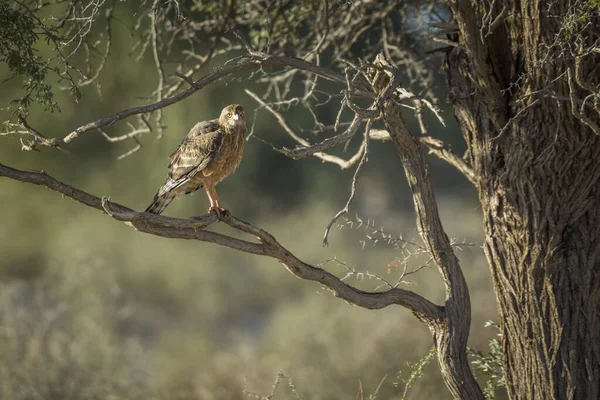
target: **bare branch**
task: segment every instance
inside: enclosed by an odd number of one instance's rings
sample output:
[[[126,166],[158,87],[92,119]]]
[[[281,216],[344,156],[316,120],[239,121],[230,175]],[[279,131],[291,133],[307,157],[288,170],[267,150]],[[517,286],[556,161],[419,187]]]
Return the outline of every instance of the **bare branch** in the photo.
[[[49,188],[88,206],[107,213],[113,218],[126,223],[139,231],[162,237],[195,240],[213,243],[248,253],[266,256],[276,259],[295,275],[301,278],[318,282],[324,285],[337,296],[351,303],[367,309],[379,309],[395,304],[408,308],[420,319],[430,324],[437,324],[445,315],[443,309],[419,295],[410,291],[398,288],[391,289],[384,292],[365,292],[348,285],[331,273],[303,262],[291,253],[267,232],[231,215],[226,215],[219,220],[234,228],[257,237],[262,243],[255,243],[213,232],[203,230],[220,219],[213,213],[191,219],[172,218],[143,212],[137,212],[126,207],[92,195],[57,180],[43,172],[31,172],[14,169],[0,164],[0,176]]]
[[[492,13],[494,10],[494,5],[495,1],[493,1],[489,8],[488,13],[482,18],[482,22],[480,30],[480,34],[481,42],[485,44],[485,38],[492,34],[495,29],[504,19],[507,13],[508,9],[505,4],[499,14],[492,20]]]
[[[526,106],[521,109],[512,117],[511,117],[505,125],[496,136],[492,138],[492,140],[496,140],[502,137],[503,135],[511,125],[513,123],[523,115],[527,110],[531,108],[538,103],[541,99],[542,98],[538,98]]]
[[[142,148],[143,146],[142,144],[136,136],[133,136],[134,141],[137,143],[135,147],[134,147],[130,150],[118,156],[117,159],[119,161],[128,157],[136,152]]]
[[[254,52],[250,55],[242,58],[235,62],[227,63],[213,72],[193,82],[191,87],[175,95],[149,105],[131,108],[110,116],[80,126],[61,139],[47,139],[52,142],[47,142],[37,138],[30,146],[32,150],[37,145],[48,145],[53,142],[52,148],[69,143],[77,138],[82,134],[91,130],[111,125],[118,121],[134,115],[151,113],[176,103],[188,97],[197,91],[214,82],[224,77],[241,71],[258,69],[265,66],[291,67],[317,75],[332,81],[345,84],[345,78],[327,69],[307,61],[292,57],[276,56],[270,56],[264,53]],[[339,143],[339,140],[345,141],[355,133],[363,118],[359,121],[355,119],[355,123],[343,134],[327,140],[314,148],[306,149],[300,148],[289,153],[294,158],[304,158],[318,152],[326,149]],[[361,95],[372,96],[363,85],[359,85],[357,93]]]
[[[60,147],[55,139],[47,139],[44,135],[34,128],[30,126],[24,118],[20,117],[19,121],[21,125],[28,133],[34,137],[34,141],[28,144],[23,144],[22,149],[25,150],[34,150],[36,143],[41,143],[49,147]]]
[[[150,18],[150,27],[153,58],[158,77],[158,80],[156,92],[156,98],[157,102],[161,101],[163,97],[164,84],[165,80],[165,72],[159,54],[159,37],[157,33],[157,23],[158,6],[159,0],[154,0],[153,6],[149,14]],[[158,131],[158,137],[162,137],[162,110],[159,108],[155,118]]]
[[[345,142],[354,136],[363,121],[363,117],[357,114],[356,114],[351,124],[344,132],[333,137],[328,138],[321,142],[310,146],[297,147],[294,149],[288,149],[284,148],[282,152],[292,159],[302,159],[310,156],[317,152],[321,152],[335,146]]]
[[[171,74],[170,75],[178,77],[189,84],[190,88],[194,86],[194,82],[187,76],[178,72],[175,72]]]
[[[105,42],[105,47],[104,52],[100,58],[100,62],[98,66],[93,74],[89,74],[89,76],[79,82],[78,81],[78,86],[83,87],[96,82],[106,65],[112,46],[112,23],[113,15],[116,3],[116,0],[113,0],[112,4],[106,12],[106,19]],[[87,61],[88,69],[91,69],[89,59]]]
[[[459,171],[473,184],[477,184],[476,176],[474,172],[467,162],[454,153],[453,151],[446,146],[442,140],[429,136],[418,137],[419,141],[428,148],[429,152],[444,161],[456,168]],[[370,129],[370,140],[389,140],[390,136],[388,130],[376,129]]]
[[[272,114],[280,125],[289,136],[304,147],[311,147],[311,144],[306,140],[296,134],[289,126],[281,114],[274,109],[271,105],[264,102],[259,96],[247,89],[244,89],[246,93]],[[322,152],[315,152],[313,155],[321,160],[339,165],[341,169],[347,169],[356,163],[361,157],[365,149],[364,145],[359,148],[359,149],[350,159],[345,160],[340,157],[335,156]],[[285,154],[288,152],[282,150],[277,150]]]
[[[325,231],[322,244],[324,248],[328,246],[328,236],[331,228],[336,221],[343,215],[349,212],[350,205],[354,199],[356,192],[356,186],[359,172],[367,161],[368,157],[368,153],[369,137],[372,121],[368,119],[365,131],[364,138],[363,142],[364,152],[360,161],[356,169],[352,180],[351,187],[351,192],[347,202],[343,209],[338,212],[328,224]]]
[[[477,185],[477,179],[476,175],[468,163],[457,155],[444,145],[442,140],[431,137],[420,137],[419,140],[428,148],[430,153],[433,154],[440,159],[445,161],[454,167],[464,175],[472,184]]]

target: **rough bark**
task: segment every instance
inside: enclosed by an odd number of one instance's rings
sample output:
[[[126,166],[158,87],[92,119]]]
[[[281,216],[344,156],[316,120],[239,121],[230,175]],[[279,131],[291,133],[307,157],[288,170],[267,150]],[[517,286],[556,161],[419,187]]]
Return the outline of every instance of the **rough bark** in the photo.
[[[439,214],[427,163],[424,156],[422,144],[419,137],[410,133],[402,117],[402,107],[388,95],[398,84],[399,74],[380,54],[374,64],[389,73],[385,75],[376,73],[371,83],[379,95],[381,115],[392,140],[398,150],[412,194],[418,231],[438,267],[446,290],[445,310],[446,319],[427,324],[433,334],[439,364],[443,379],[455,399],[485,399],[472,373],[467,357],[466,350],[470,327],[471,313],[470,295],[458,260],[443,227]]]
[[[479,1],[453,1],[450,5],[458,26],[458,46],[449,53],[446,60],[450,99],[468,147],[468,157],[475,174],[484,217],[485,240],[484,247],[493,278],[504,346],[507,389],[510,399],[600,399],[600,137],[593,132],[600,119],[591,107],[579,111],[576,107],[600,81],[597,70],[600,55],[592,52],[583,57],[568,50],[558,54],[550,47],[560,36],[561,24],[572,3],[565,1],[553,1],[551,13],[545,1],[502,1],[493,9]],[[594,45],[600,31],[598,18],[593,16],[590,35],[581,37],[581,48]],[[503,18],[492,27],[492,33],[484,36],[492,24],[488,15],[502,15],[502,7],[506,7]],[[590,86],[574,81],[578,76],[587,78]]]
[[[484,399],[483,395],[471,371],[466,353],[466,348],[470,329],[471,309],[469,292],[459,264],[440,220],[436,201],[427,166],[419,140],[410,134],[402,120],[400,106],[390,101],[384,105],[386,126],[402,160],[408,182],[412,192],[417,216],[418,230],[437,264],[446,288],[445,310],[447,318],[440,324],[429,326],[434,335],[439,364],[443,379],[455,399]]]

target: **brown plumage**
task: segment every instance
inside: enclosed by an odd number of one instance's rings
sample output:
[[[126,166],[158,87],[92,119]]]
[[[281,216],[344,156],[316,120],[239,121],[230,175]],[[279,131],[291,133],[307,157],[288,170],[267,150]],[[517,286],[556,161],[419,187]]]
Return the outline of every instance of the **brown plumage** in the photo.
[[[226,211],[222,206],[214,187],[235,170],[242,159],[246,129],[245,115],[243,107],[238,104],[232,104],[223,109],[219,118],[214,120],[200,122],[193,127],[176,150],[170,155],[169,176],[154,198],[152,204],[147,208],[146,212],[161,214],[174,198],[197,190],[203,186],[210,201],[209,211],[214,210],[219,215]]]

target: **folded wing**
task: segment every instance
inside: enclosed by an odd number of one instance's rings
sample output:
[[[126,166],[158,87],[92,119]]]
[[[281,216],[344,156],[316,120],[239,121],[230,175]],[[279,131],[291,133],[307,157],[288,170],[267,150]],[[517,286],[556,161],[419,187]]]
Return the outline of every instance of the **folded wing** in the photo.
[[[221,146],[224,133],[223,129],[216,120],[198,123],[194,126],[175,151],[170,155],[169,172],[169,177],[165,183],[161,188],[158,194],[160,196],[187,183],[193,176],[204,171],[209,164],[214,160]]]

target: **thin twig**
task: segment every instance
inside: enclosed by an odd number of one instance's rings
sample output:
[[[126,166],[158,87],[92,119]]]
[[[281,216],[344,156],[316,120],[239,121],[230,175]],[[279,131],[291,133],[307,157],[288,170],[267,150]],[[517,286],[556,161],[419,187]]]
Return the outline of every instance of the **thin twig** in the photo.
[[[354,198],[356,193],[356,186],[358,178],[359,173],[362,168],[367,161],[368,157],[368,153],[369,135],[372,122],[371,120],[367,120],[364,137],[363,144],[364,142],[364,152],[360,161],[355,171],[352,182],[351,187],[351,192],[345,207],[338,212],[328,224],[324,234],[322,246],[325,247],[329,246],[328,240],[328,236],[331,228],[338,218],[345,214],[349,212],[349,209]]]
[[[246,88],[245,92],[273,115],[287,134],[297,142],[306,148],[310,148],[311,144],[306,140],[296,134],[289,126],[281,114],[276,111],[270,104],[268,104],[257,95]],[[328,154],[324,152],[315,152],[313,155],[321,160],[339,165],[341,169],[346,169],[355,164],[362,155],[364,150],[364,146],[361,146],[357,152],[350,159],[346,160],[339,157]],[[288,154],[284,151],[276,148],[275,146],[271,145],[272,148],[284,154]],[[262,142],[267,143],[264,139],[260,139]],[[252,132],[254,128],[254,123],[251,131]]]

